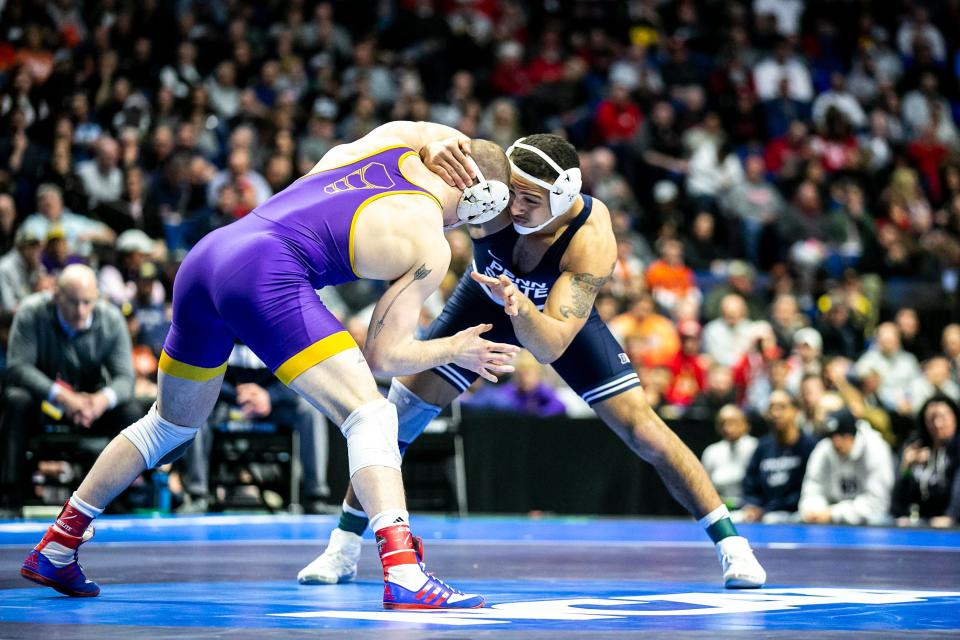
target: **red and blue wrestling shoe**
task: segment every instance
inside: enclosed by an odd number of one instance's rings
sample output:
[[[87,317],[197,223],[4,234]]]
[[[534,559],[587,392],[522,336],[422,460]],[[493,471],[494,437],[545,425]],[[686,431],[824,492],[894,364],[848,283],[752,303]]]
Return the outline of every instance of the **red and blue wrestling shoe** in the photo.
[[[41,542],[32,550],[23,563],[20,570],[21,575],[28,580],[52,588],[61,593],[73,597],[96,597],[100,592],[100,588],[96,583],[87,579],[77,558],[79,546],[93,537],[94,531],[93,527],[88,527],[82,536],[71,536],[55,525],[50,527]],[[67,565],[60,567],[55,566],[41,551],[48,548],[60,554],[68,554],[72,552],[72,561]]]
[[[383,597],[383,608],[388,609],[467,609],[482,608],[486,602],[483,596],[464,593],[452,587],[433,575],[429,573],[427,581],[418,591],[414,592],[392,582],[385,582]]]
[[[385,581],[383,596],[383,608],[388,609],[470,609],[483,607],[486,602],[483,596],[464,593],[452,587],[431,573],[426,573],[424,562],[424,550],[422,538],[418,536],[411,536],[407,525],[392,527],[377,533],[378,545],[384,565]],[[402,564],[404,560],[414,560],[428,580],[416,591],[412,591],[390,580],[387,572],[390,567]]]

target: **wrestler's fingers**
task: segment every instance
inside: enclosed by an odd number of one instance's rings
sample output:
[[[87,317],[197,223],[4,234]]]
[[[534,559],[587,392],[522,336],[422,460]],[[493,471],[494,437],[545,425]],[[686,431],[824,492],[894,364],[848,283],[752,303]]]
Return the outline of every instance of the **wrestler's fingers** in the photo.
[[[481,367],[477,372],[480,376],[489,381],[494,383],[498,382],[498,378],[494,375],[486,370],[485,368]]]
[[[475,281],[479,283],[494,287],[500,286],[500,282],[496,279],[485,275],[475,271],[471,271],[471,278]]]

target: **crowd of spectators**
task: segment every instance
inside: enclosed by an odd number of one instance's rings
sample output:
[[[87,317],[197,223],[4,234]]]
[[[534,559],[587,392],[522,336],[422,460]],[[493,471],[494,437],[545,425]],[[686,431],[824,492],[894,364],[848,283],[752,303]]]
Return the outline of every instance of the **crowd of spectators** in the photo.
[[[0,324],[4,336],[27,295],[52,290],[63,268],[80,262],[96,270],[101,296],[121,310],[134,343],[135,396],[149,402],[178,262],[203,235],[246,214],[311,167],[326,151],[389,120],[433,120],[506,145],[527,132],[562,133],[580,149],[585,189],[608,204],[618,241],[618,261],[596,304],[639,369],[649,402],[670,418],[737,421],[770,431],[756,452],[789,449],[819,470],[883,446],[898,457],[891,492],[904,498],[888,511],[908,518],[944,516],[950,496],[929,509],[930,482],[950,487],[960,459],[955,431],[946,442],[922,411],[935,398],[960,401],[960,327],[955,307],[960,271],[960,7],[957,1],[876,3],[847,0],[576,0],[537,3],[507,0],[267,1],[7,0],[0,9]],[[533,361],[524,361],[509,386],[472,389],[467,401],[537,415],[590,414],[584,403]],[[381,284],[357,283],[320,295],[360,342]],[[830,479],[810,473],[792,501],[794,511],[822,514],[837,492]],[[462,233],[452,233],[452,272],[422,320],[428,323],[470,260],[470,243]],[[781,510],[748,498],[766,481],[792,475],[761,462],[740,498],[770,514]],[[853,449],[823,446],[850,436],[850,418],[857,427]],[[860,444],[864,428],[880,437]],[[751,460],[744,445],[734,457]]]

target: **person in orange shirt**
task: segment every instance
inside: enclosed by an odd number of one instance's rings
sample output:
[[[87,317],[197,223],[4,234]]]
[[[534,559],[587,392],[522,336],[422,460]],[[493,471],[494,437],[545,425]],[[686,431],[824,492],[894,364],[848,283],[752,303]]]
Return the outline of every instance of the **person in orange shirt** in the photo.
[[[647,367],[668,366],[680,349],[680,343],[675,326],[668,318],[656,313],[654,301],[650,293],[643,293],[627,312],[617,315],[609,324],[610,329],[619,337],[626,348],[631,361]]]
[[[650,265],[645,276],[647,287],[653,294],[655,301],[672,314],[677,305],[681,301],[689,298],[698,303],[702,297],[700,291],[696,286],[694,278],[694,272],[683,263],[683,245],[679,240],[671,239],[666,239],[661,242],[660,247],[661,258]]]

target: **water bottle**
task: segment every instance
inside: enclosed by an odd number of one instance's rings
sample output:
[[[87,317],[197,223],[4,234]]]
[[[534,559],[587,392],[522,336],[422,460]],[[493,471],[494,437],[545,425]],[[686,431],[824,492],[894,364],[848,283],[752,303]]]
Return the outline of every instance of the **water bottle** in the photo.
[[[166,514],[171,512],[171,496],[168,484],[168,473],[159,469],[153,471],[152,478],[154,493],[154,504],[156,511]]]

